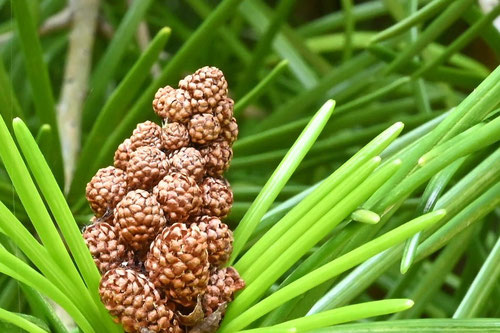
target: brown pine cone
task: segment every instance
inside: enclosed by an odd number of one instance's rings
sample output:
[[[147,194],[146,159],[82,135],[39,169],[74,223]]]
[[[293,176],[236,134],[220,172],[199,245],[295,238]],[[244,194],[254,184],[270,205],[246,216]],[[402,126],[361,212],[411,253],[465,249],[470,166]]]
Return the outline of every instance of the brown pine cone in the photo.
[[[139,252],[143,252],[148,249],[150,244],[156,236],[166,226],[166,219],[160,205],[157,201],[155,196],[149,192],[142,190],[129,191],[126,196],[120,202],[116,207],[114,215],[114,223],[123,242],[130,248]]]
[[[218,103],[225,97],[227,96],[227,82],[222,72],[218,68],[206,66],[200,69],[199,69],[193,74],[187,76],[179,82],[179,87],[187,91],[193,99],[191,102],[195,113],[203,113],[215,108]]]
[[[228,169],[233,155],[232,149],[230,145],[227,141],[221,141],[217,140],[207,145],[200,149],[200,152],[206,161],[206,170],[208,175],[214,177],[218,177],[222,176],[224,172]]]
[[[131,141],[130,139],[126,139],[125,141],[120,144],[115,152],[114,159],[114,166],[117,168],[125,171],[127,167],[130,156],[131,149],[130,148]]]
[[[161,140],[161,127],[155,123],[149,121],[138,124],[131,137],[130,138],[130,147],[131,151],[135,151],[140,147],[147,146],[154,147],[158,149],[162,149]]]
[[[232,252],[233,234],[229,227],[218,218],[205,215],[195,218],[195,221],[191,226],[197,226],[207,239],[208,249],[208,257],[210,264],[219,267],[227,262]]]
[[[109,270],[117,267],[125,260],[126,254],[126,249],[124,244],[119,239],[118,235],[113,227],[109,224],[105,222],[95,222],[85,228],[82,235],[98,269],[103,274]]]
[[[185,123],[189,120],[193,113],[193,105],[194,101],[188,92],[182,89],[174,89],[176,90],[171,90],[164,96],[161,104],[160,105],[164,108],[161,112],[164,116],[170,122],[176,122]]]
[[[216,117],[211,114],[205,113],[194,115],[189,122],[189,134],[192,142],[199,144],[205,144],[218,138],[221,128],[221,127]]]
[[[232,146],[233,144],[236,140],[238,136],[239,131],[236,119],[233,117],[230,122],[226,125],[222,127],[220,135],[220,139],[226,141]]]
[[[192,177],[198,182],[204,177],[205,173],[205,160],[197,149],[192,147],[185,147],[171,153],[168,158],[170,165],[170,170],[179,172]]]
[[[164,177],[153,190],[153,192],[156,196],[158,201],[162,206],[163,211],[169,220],[173,222],[183,222],[192,216],[196,216],[199,212],[202,204],[201,191],[194,178],[190,177],[178,172],[173,172]]]
[[[168,169],[168,162],[165,154],[157,148],[147,146],[145,147],[141,147],[131,153],[129,162],[127,168],[127,181],[129,189],[140,189],[149,190],[155,186],[166,174]]]
[[[152,105],[153,105],[153,109],[158,116],[164,119],[168,116],[166,112],[165,106],[166,104],[166,100],[169,94],[173,92],[175,89],[170,86],[166,86],[158,89],[158,90],[155,94],[154,99]]]
[[[92,209],[96,214],[97,217],[101,217],[107,213],[112,213],[112,211],[116,205],[123,197],[127,192],[127,184],[126,175],[124,171],[111,166],[98,170],[96,174],[86,186],[86,197]]]
[[[214,111],[214,114],[218,120],[221,126],[226,126],[224,125],[230,124],[229,123],[233,117],[234,107],[234,101],[230,98],[226,97],[219,102]]]
[[[188,130],[186,126],[180,123],[175,122],[171,122],[164,125],[162,129],[162,137],[161,135],[162,140],[163,148],[169,150],[175,150],[184,147],[188,146],[190,142],[189,134]]]
[[[179,333],[183,332],[174,316],[173,311],[161,300],[159,292],[155,288],[153,284],[143,275],[133,270],[121,268],[117,268],[109,271],[103,276],[100,283],[99,292],[101,300],[107,309],[112,315],[117,317],[117,321],[122,324],[125,332],[134,333],[152,332],[171,333]]]
[[[197,296],[205,291],[209,276],[209,266],[207,250],[207,240],[204,234],[195,226],[187,227],[182,223],[176,223],[171,226],[166,228],[157,237],[152,244],[145,263],[145,267],[149,275],[150,279],[157,288],[161,288],[165,290],[167,296],[174,301],[186,307],[192,307],[196,304]]]
[[[201,211],[203,215],[215,216],[223,219],[228,215],[232,207],[233,201],[233,194],[227,179],[221,178],[206,177],[200,186],[202,190],[203,206]]]
[[[231,267],[227,267],[222,269],[216,269],[212,270],[209,282],[203,300],[203,304],[206,317],[216,310],[222,304],[231,302],[235,292],[245,287],[245,282],[239,275],[235,268]]]

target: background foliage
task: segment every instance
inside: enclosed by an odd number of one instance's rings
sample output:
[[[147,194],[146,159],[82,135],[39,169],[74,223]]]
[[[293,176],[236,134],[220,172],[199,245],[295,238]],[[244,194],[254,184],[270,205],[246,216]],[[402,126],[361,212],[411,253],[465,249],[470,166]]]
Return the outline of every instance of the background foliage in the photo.
[[[500,242],[499,238],[500,168],[500,34],[491,22],[500,14],[500,4],[483,11],[486,1],[460,0],[307,1],[111,0],[0,0],[0,330],[38,332],[120,332],[100,303],[97,292],[99,276],[79,232],[92,216],[84,197],[85,186],[96,170],[110,164],[116,147],[141,120],[157,120],[151,109],[151,100],[158,87],[175,83],[184,75],[206,64],[222,68],[228,80],[241,133],[228,176],[236,196],[229,222],[235,231],[235,251],[231,260],[248,284],[229,307],[220,331],[288,332],[292,329],[320,332],[483,331],[500,332]],[[70,316],[61,315],[62,307]]]

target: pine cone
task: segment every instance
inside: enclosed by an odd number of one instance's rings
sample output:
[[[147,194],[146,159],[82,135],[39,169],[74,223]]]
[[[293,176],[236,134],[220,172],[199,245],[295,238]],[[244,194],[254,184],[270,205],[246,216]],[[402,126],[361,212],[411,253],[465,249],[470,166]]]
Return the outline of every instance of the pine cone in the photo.
[[[205,160],[197,149],[192,147],[185,147],[173,152],[169,156],[170,170],[179,172],[192,177],[198,182],[204,177],[205,173]]]
[[[127,167],[130,156],[131,148],[130,150],[131,140],[127,139],[119,145],[115,153],[114,158],[114,166],[117,168],[125,171]]]
[[[203,147],[200,152],[206,161],[206,169],[208,175],[214,177],[218,177],[222,176],[224,172],[228,169],[233,155],[232,149],[227,141],[221,141],[217,140]]]
[[[111,166],[98,170],[96,174],[86,186],[86,197],[92,209],[98,218],[112,211],[116,205],[123,197],[127,192],[127,186],[126,175],[124,171]]]
[[[202,214],[211,216],[215,216],[224,219],[229,213],[233,203],[233,193],[227,180],[218,178],[206,177],[201,184],[203,203]]]
[[[211,114],[205,113],[194,115],[189,122],[189,133],[192,142],[199,144],[205,144],[216,139],[218,137],[221,130],[221,127],[216,117]]]
[[[205,215],[195,218],[195,222],[191,225],[192,227],[197,226],[207,239],[208,247],[208,257],[210,264],[219,267],[228,261],[232,251],[233,234],[229,227],[218,218]]]
[[[163,106],[161,113],[170,122],[175,122],[186,123],[193,114],[193,105],[192,107],[193,100],[187,91],[180,89],[176,89],[174,90],[170,90],[163,98],[162,102],[158,104]]]
[[[198,214],[200,210],[202,202],[201,195],[201,191],[194,178],[190,177],[178,172],[173,172],[173,173],[166,175],[153,190],[153,192],[162,206],[163,211],[170,221],[175,222],[185,222],[190,216],[194,216]]]
[[[96,222],[86,227],[82,235],[96,265],[101,273],[104,273],[110,269],[118,267],[125,258],[126,250],[125,245],[120,242],[118,235],[113,227],[109,224],[105,222]]]
[[[117,268],[109,271],[102,277],[99,290],[101,300],[111,315],[116,316],[118,320],[123,326],[125,332],[136,333],[142,333],[146,330],[151,332],[174,333],[179,333],[183,332],[174,316],[173,312],[165,302],[160,299],[160,295],[151,282],[143,275],[133,270],[121,268]]]
[[[131,153],[131,157],[127,169],[127,178],[129,189],[142,189],[149,190],[155,186],[166,174],[168,169],[168,162],[165,154],[157,148],[146,146],[147,147],[142,147]]]
[[[175,150],[184,147],[188,146],[190,142],[188,129],[183,124],[175,122],[171,122],[166,124],[162,129],[162,137],[161,135],[162,140],[163,148],[169,150]]]
[[[245,283],[243,279],[242,280],[234,267],[227,267],[225,268],[212,270],[206,292],[203,299],[203,303],[206,316],[217,310],[218,306],[222,304],[231,302],[233,300],[233,296],[235,292],[245,287]]]
[[[152,244],[145,263],[145,267],[149,274],[149,278],[157,288],[163,288],[170,299],[186,307],[193,307],[196,303],[197,296],[205,291],[209,276],[209,266],[207,250],[207,240],[203,233],[195,226],[187,227],[181,223],[176,223],[171,226],[166,228],[157,237]]]
[[[135,151],[140,147],[147,146],[154,147],[158,149],[162,149],[161,140],[161,127],[155,123],[149,121],[138,124],[131,137],[130,138],[130,147],[131,151]]]
[[[135,251],[142,252],[148,249],[150,244],[156,236],[166,226],[166,219],[160,205],[153,194],[143,190],[136,190],[128,193],[116,207],[114,217],[114,224],[118,229],[119,234],[124,243]]]
[[[187,76],[179,82],[179,87],[187,91],[192,98],[191,104],[192,104],[195,113],[203,113],[215,108],[218,103],[227,95],[227,82],[222,72],[218,68],[206,66],[200,69],[199,69],[192,75]]]
[[[165,106],[166,104],[166,100],[169,94],[176,90],[170,86],[166,86],[158,89],[158,90],[155,94],[154,99],[152,105],[153,105],[153,109],[158,116],[164,119],[168,116],[166,112]]]
[[[238,136],[239,131],[236,119],[233,117],[230,122],[226,125],[222,127],[220,135],[221,140],[227,141],[230,145],[231,147],[236,140]]]
[[[214,111],[214,114],[218,120],[221,126],[226,126],[224,125],[230,124],[229,123],[233,117],[234,107],[234,101],[230,98],[226,97],[219,102]]]

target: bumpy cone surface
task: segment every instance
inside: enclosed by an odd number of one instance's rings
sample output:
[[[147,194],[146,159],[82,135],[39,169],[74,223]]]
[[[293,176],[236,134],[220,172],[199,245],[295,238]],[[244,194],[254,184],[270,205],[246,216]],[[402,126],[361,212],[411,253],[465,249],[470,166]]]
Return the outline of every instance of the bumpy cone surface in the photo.
[[[201,187],[203,195],[203,201],[202,214],[211,216],[215,216],[223,219],[228,215],[232,207],[233,201],[233,194],[228,181],[222,178],[206,177],[203,181],[200,187]]]
[[[129,269],[118,268],[109,271],[102,277],[99,290],[101,300],[110,313],[122,324],[125,331],[132,333],[154,332],[169,333],[179,333],[184,332],[180,328],[172,310],[160,299],[160,295],[153,285],[144,275]]]
[[[96,265],[101,273],[104,273],[113,268],[118,267],[125,258],[126,249],[124,244],[119,239],[118,235],[113,227],[109,224],[105,222],[96,222],[86,227],[83,233],[83,237]]]
[[[232,146],[233,144],[237,139],[239,131],[236,119],[233,117],[227,125],[223,126],[221,130],[220,137],[222,140],[226,141]]]
[[[164,99],[163,106],[163,112],[162,112],[169,121],[170,122],[177,122],[184,123],[188,122],[193,113],[192,99],[188,92],[182,89],[175,89],[167,93]]]
[[[194,115],[189,122],[189,134],[192,142],[199,144],[204,144],[214,140],[218,137],[221,130],[221,127],[216,117],[211,114],[205,113]]]
[[[135,128],[132,135],[130,138],[130,148],[133,152],[140,147],[147,146],[154,147],[158,149],[162,149],[161,138],[161,127],[155,123],[150,121],[146,121],[137,125],[136,130]]]
[[[206,169],[208,175],[214,177],[218,177],[222,176],[224,172],[228,169],[233,155],[232,149],[230,145],[227,141],[215,141],[200,149],[200,152],[206,161]]]
[[[207,239],[208,243],[208,249],[209,261],[213,266],[219,267],[227,262],[232,252],[233,236],[232,232],[227,225],[218,218],[204,215],[196,218],[194,223],[190,226],[197,226]]]
[[[163,126],[162,131],[162,140],[163,148],[169,150],[176,150],[189,145],[190,141],[189,134],[188,130],[186,126],[180,123],[174,122],[170,122]]]
[[[221,126],[226,126],[224,125],[230,124],[229,123],[233,117],[234,107],[234,101],[230,98],[226,97],[219,102],[214,111],[214,114],[218,120]]]
[[[114,219],[114,225],[118,228],[120,236],[127,245],[134,250],[141,252],[148,249],[151,242],[156,236],[166,226],[166,219],[160,205],[157,201],[155,196],[151,193],[143,190],[136,190],[128,193],[118,204],[115,210]]]
[[[194,107],[195,113],[203,113],[215,108],[219,101],[220,101],[227,96],[227,82],[222,72],[218,68],[206,66],[196,71],[194,74],[187,76],[179,82],[179,87],[187,91],[193,99],[191,103]]]
[[[203,233],[195,226],[187,227],[181,223],[176,223],[169,227],[165,228],[161,234],[156,238],[152,244],[145,263],[145,267],[149,274],[149,278],[157,288],[162,288],[169,298],[186,307],[193,307],[196,303],[197,296],[205,291],[209,276],[209,265],[207,249],[207,240]]]
[[[178,172],[173,172],[173,173],[166,175],[153,190],[153,192],[162,206],[163,211],[171,222],[183,222],[192,216],[196,216],[199,212],[202,204],[201,195],[201,191],[194,178],[190,177]]]
[[[211,274],[206,293],[205,294],[203,300],[204,309],[207,316],[216,310],[222,304],[232,302],[235,292],[245,287],[245,282],[240,277],[237,271],[232,267],[227,267],[222,269],[214,269]]]
[[[158,116],[164,119],[168,117],[168,116],[166,108],[166,102],[168,95],[174,91],[175,89],[170,86],[164,86],[166,87],[159,88],[157,92],[155,94],[154,99],[152,103],[153,107],[153,109]]]
[[[130,147],[131,143],[131,139],[125,139],[123,143],[120,144],[115,152],[114,159],[114,166],[119,169],[126,171],[126,170],[130,156],[131,149]]]
[[[206,171],[205,168],[205,160],[197,149],[192,147],[185,147],[173,152],[169,155],[170,169],[172,171],[176,171],[186,175],[194,178],[198,183],[204,176]]]
[[[127,184],[126,175],[124,171],[111,166],[98,170],[96,174],[87,185],[86,190],[86,197],[92,209],[98,218],[106,214],[110,214],[116,205],[123,197],[127,191]]]
[[[168,168],[166,156],[162,151],[154,147],[145,146],[147,147],[141,147],[131,153],[127,168],[127,181],[129,189],[142,189],[149,190],[152,188],[166,175]]]

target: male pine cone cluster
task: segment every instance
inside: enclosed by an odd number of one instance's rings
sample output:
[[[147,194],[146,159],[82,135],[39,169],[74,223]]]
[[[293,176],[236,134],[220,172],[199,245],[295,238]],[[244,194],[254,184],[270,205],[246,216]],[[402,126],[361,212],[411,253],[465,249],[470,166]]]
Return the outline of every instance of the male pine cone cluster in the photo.
[[[203,67],[180,81],[178,90],[168,86],[158,89],[153,102],[153,110],[163,119],[162,126],[150,121],[138,124],[131,137],[119,145],[114,157],[114,165],[99,170],[88,184],[86,190],[87,199],[95,215],[90,226],[84,230],[83,236],[98,268],[103,275],[100,286],[101,299],[109,311],[123,326],[126,332],[185,332],[189,326],[196,326],[203,317],[186,321],[186,315],[201,307],[205,316],[210,316],[231,301],[235,292],[244,287],[244,282],[233,267],[222,268],[232,252],[233,233],[222,220],[229,214],[233,201],[233,195],[228,182],[222,176],[229,166],[232,156],[232,145],[238,136],[238,127],[233,114],[233,102],[227,95],[227,83],[222,72],[214,67]]]

